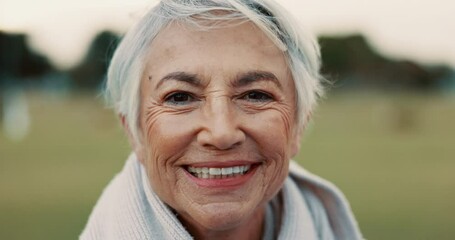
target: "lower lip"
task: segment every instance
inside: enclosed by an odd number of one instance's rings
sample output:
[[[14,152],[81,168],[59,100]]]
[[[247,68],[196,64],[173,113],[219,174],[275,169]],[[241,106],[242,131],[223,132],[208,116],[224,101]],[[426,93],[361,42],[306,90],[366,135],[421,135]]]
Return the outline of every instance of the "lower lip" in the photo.
[[[249,171],[243,175],[237,176],[238,177],[222,178],[217,179],[215,178],[198,178],[193,175],[192,174],[185,170],[184,169],[185,174],[189,177],[189,179],[201,187],[212,188],[225,188],[238,187],[244,185],[255,173],[257,169],[258,165],[253,165]]]

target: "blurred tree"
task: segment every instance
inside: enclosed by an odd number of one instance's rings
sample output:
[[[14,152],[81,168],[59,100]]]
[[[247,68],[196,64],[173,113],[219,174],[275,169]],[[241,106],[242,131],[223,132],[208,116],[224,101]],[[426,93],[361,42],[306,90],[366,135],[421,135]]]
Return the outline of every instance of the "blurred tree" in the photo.
[[[115,34],[109,31],[105,31],[97,35],[90,47],[86,56],[79,66],[76,66],[74,69],[70,70],[70,74],[74,82],[73,82],[76,87],[80,89],[91,89],[100,87],[105,77],[106,72],[109,62],[118,43],[120,38]]]
[[[47,58],[30,50],[26,42],[26,35],[22,34],[13,34],[5,33],[0,31],[0,109],[0,122],[2,122],[3,118],[5,103],[7,102],[4,98],[4,96],[9,89],[13,88],[21,88],[30,83],[34,84],[41,79],[40,77],[53,71],[54,69],[49,62]]]
[[[447,66],[423,66],[417,63],[405,60],[401,61],[388,59],[377,52],[361,34],[342,37],[320,37],[323,65],[322,71],[328,78],[336,81],[335,88],[368,88],[391,89],[428,90],[439,88],[455,88],[455,71]],[[10,84],[19,84],[27,81],[40,82],[47,81],[49,85],[55,85],[57,80],[61,82],[68,82],[70,86],[74,86],[80,89],[91,89],[100,87],[105,77],[106,70],[112,55],[120,39],[115,33],[104,31],[97,35],[87,52],[86,56],[80,64],[67,72],[57,72],[46,58],[30,50],[26,43],[26,36],[22,34],[11,34],[0,32],[0,87]]]
[[[6,84],[7,80],[11,84],[16,84],[19,82],[38,77],[48,73],[54,70],[47,58],[30,50],[26,42],[26,36],[23,34],[13,34],[5,33],[0,31],[0,86]]]
[[[411,61],[406,60],[402,61],[392,60],[381,55],[372,48],[364,37],[360,35],[353,35],[344,37],[320,37],[321,51],[322,60],[323,64],[322,73],[330,79],[335,81],[335,88],[366,88],[420,90],[431,90],[437,88],[440,82],[452,73],[451,69],[447,66],[429,67],[425,67]]]

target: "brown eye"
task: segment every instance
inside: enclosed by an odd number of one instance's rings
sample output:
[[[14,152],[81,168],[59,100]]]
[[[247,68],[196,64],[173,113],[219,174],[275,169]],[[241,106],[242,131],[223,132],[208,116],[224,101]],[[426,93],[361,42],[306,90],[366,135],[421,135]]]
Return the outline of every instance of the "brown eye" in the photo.
[[[165,102],[174,105],[182,105],[189,104],[194,101],[195,101],[195,99],[191,94],[184,92],[177,92],[169,95],[165,98]]]
[[[253,102],[265,102],[272,101],[273,99],[273,97],[269,94],[265,93],[261,91],[249,91],[251,92],[247,92],[244,96],[243,94],[242,99]]]

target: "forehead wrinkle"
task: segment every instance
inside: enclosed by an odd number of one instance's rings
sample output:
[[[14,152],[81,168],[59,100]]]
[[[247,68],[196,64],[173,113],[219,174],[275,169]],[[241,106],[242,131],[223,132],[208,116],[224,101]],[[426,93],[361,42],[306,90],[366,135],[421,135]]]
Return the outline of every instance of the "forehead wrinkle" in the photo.
[[[211,89],[213,90],[208,90],[206,93],[207,97],[209,95],[215,96],[213,97],[218,97],[229,96],[229,95],[225,90],[221,89]]]

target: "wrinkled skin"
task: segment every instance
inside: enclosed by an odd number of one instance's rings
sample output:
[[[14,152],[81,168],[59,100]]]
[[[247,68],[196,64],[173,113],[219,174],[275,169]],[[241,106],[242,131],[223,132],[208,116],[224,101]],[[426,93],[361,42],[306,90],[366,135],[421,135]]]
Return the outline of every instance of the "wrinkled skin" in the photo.
[[[177,213],[179,218],[190,233],[198,239],[261,239],[265,204],[280,190],[288,173],[289,160],[299,149],[299,134],[295,118],[295,91],[293,82],[282,52],[256,27],[250,23],[207,31],[198,31],[184,25],[174,23],[161,31],[152,44],[146,59],[146,67],[141,81],[140,136],[141,143],[131,142],[139,159],[146,167],[151,185],[158,196]],[[231,161],[237,160],[251,161],[259,164],[253,176],[242,186],[230,189],[201,187],[190,180],[184,166],[201,163]]]

